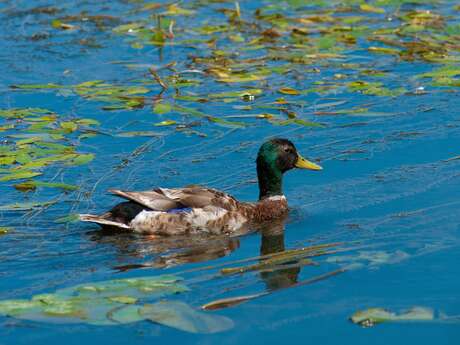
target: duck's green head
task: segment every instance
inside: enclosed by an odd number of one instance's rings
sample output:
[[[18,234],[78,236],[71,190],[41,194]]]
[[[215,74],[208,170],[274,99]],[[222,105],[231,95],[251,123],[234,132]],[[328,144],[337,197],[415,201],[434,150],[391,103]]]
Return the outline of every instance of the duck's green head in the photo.
[[[279,138],[275,138],[264,143],[259,150],[257,158],[257,169],[260,193],[260,199],[277,195],[282,195],[282,175],[287,171],[296,168],[314,170],[322,170],[322,167],[314,163],[309,161],[300,155],[292,142],[286,139]]]

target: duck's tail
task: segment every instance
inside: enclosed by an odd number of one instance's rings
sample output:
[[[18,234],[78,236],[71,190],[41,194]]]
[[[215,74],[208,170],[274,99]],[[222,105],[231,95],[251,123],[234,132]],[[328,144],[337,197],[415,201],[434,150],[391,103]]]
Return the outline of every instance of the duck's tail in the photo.
[[[115,227],[127,230],[131,230],[130,226],[126,224],[119,222],[113,220],[109,218],[109,214],[105,214],[98,216],[99,215],[84,214],[80,214],[79,217],[81,221],[87,222],[96,223],[104,227]]]

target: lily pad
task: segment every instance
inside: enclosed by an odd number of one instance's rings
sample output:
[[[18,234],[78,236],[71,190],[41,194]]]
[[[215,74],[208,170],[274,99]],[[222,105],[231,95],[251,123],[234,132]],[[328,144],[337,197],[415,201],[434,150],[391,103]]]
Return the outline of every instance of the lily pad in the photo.
[[[158,298],[165,295],[183,292],[188,290],[186,286],[179,283],[180,278],[168,275],[161,276],[119,279],[87,284],[82,284],[67,288],[58,290],[54,293],[34,295],[30,300],[6,300],[0,301],[0,315],[5,315],[22,319],[53,323],[86,323],[96,325],[114,325],[122,323],[136,322],[144,319],[139,312],[140,305],[136,305],[140,298]]]
[[[227,317],[209,314],[195,310],[185,303],[178,301],[169,301],[165,300],[150,305],[146,305],[141,308],[139,312],[144,318],[160,324],[188,332],[206,334],[221,332],[231,329],[234,325],[233,321]]]
[[[432,309],[424,307],[415,307],[397,314],[387,310],[383,308],[372,308],[365,310],[357,312],[350,317],[350,319],[353,323],[358,324],[364,327],[371,327],[377,324],[385,322],[397,322],[420,321],[430,321],[434,320],[434,313]]]

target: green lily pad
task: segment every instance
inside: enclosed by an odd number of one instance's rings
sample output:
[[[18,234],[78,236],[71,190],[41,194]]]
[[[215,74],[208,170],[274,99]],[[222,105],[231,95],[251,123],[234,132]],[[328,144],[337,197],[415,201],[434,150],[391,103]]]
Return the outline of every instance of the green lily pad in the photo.
[[[156,103],[154,106],[153,111],[154,113],[159,114],[163,114],[171,112],[172,108],[171,104],[167,103]]]
[[[430,321],[434,320],[434,313],[432,309],[424,307],[414,307],[410,309],[397,314],[393,312],[387,310],[383,308],[372,308],[354,313],[350,318],[353,323],[358,324],[364,327],[370,327],[380,323],[387,322],[396,322],[419,321]]]
[[[54,221],[57,223],[69,223],[76,222],[80,220],[79,214],[69,214],[69,215],[62,217],[59,218]]]
[[[157,298],[167,295],[180,293],[189,290],[186,286],[180,283],[180,278],[168,275],[133,278],[111,280],[88,284],[82,284],[67,288],[58,290],[54,293],[34,295],[30,300],[6,300],[0,301],[0,315],[5,315],[22,319],[54,323],[86,323],[96,325],[113,325],[139,321],[144,319],[138,311],[140,306],[136,304],[140,298]]]
[[[139,314],[142,307],[137,305],[127,305],[115,309],[109,312],[107,316],[111,321],[122,324],[137,322],[145,320],[145,318]]]
[[[16,203],[5,205],[0,206],[0,211],[28,211],[34,209],[45,207],[49,206],[57,202],[53,200],[52,201],[38,202],[34,202]]]
[[[47,182],[37,181],[29,180],[31,181],[27,181],[17,184],[14,185],[15,188],[21,191],[28,191],[36,189],[38,187],[59,188],[61,189],[71,191],[76,190],[80,187],[77,186],[64,183],[52,182]]]
[[[146,319],[167,326],[191,333],[196,333],[207,334],[225,331],[233,328],[234,324],[232,320],[223,316],[214,315],[198,311],[192,308],[186,303],[178,301],[169,301],[165,300],[149,305],[145,305],[139,310],[139,314]]]
[[[6,300],[0,301],[0,314],[16,317],[30,311],[34,310],[38,310],[41,304],[39,301],[28,300],[22,299],[14,299],[12,300]]]
[[[34,171],[24,170],[26,171],[20,171],[13,173],[12,173],[5,175],[0,175],[0,181],[8,181],[15,180],[26,179],[41,175],[42,175],[42,173]]]

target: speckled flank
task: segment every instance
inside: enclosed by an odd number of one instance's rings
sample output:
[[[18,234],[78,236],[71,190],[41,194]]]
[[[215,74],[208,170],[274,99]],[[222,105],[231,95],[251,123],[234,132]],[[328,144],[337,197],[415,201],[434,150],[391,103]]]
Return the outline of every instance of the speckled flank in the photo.
[[[228,211],[220,207],[208,206],[203,208],[197,208],[188,213],[178,213],[174,214],[156,211],[143,211],[131,221],[130,228],[137,232],[158,234],[165,235],[175,235],[198,232],[215,234],[236,232],[242,228],[247,223],[247,219],[237,212],[233,211]]]
[[[201,232],[200,233],[222,234],[223,233],[237,233],[258,222],[262,222],[281,217],[286,214],[288,210],[286,198],[283,196],[274,196],[255,203],[241,203],[235,202],[233,210],[227,210],[221,207],[211,206],[206,206],[202,208],[194,208],[191,212],[183,213],[168,213],[160,211],[143,211],[136,216],[130,223],[130,228],[137,232],[164,235],[176,235]]]

